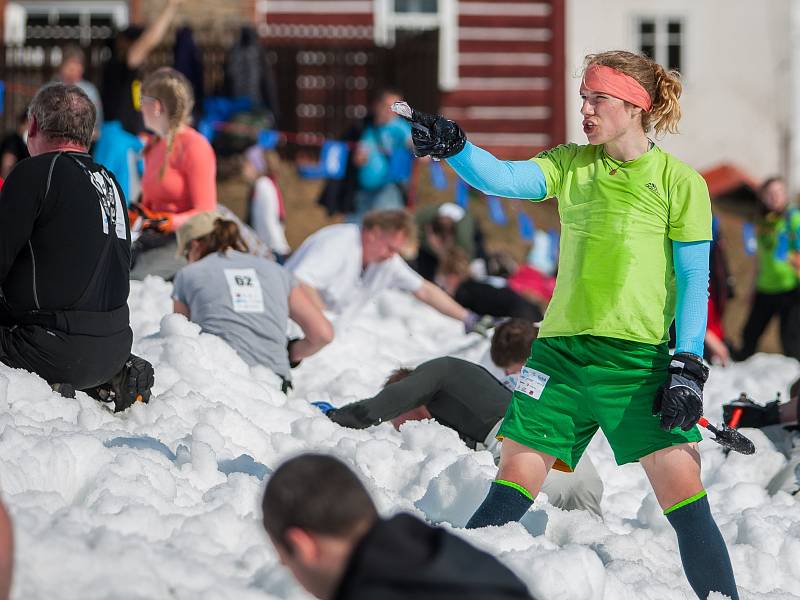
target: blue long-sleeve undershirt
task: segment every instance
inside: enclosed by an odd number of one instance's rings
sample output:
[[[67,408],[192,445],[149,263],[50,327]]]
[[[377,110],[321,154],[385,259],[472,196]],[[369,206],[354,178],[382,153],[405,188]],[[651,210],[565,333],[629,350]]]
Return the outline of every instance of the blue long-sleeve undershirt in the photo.
[[[688,352],[703,357],[704,341],[707,323],[710,241],[688,242],[673,241],[673,263],[676,276],[677,297],[676,318],[676,352]]]
[[[457,154],[446,161],[465,182],[484,193],[501,197],[539,200],[544,199],[547,193],[545,177],[540,167],[534,161],[501,161],[485,150],[467,142],[464,148]]]
[[[677,295],[676,324],[677,345],[676,352],[688,352],[699,356],[703,354],[707,315],[710,242],[682,242],[673,241],[673,262],[676,275]],[[501,161],[485,150],[467,142],[463,150],[447,160],[448,164],[471,186],[485,193],[510,198],[543,199],[547,194],[545,177],[540,167],[533,161]]]

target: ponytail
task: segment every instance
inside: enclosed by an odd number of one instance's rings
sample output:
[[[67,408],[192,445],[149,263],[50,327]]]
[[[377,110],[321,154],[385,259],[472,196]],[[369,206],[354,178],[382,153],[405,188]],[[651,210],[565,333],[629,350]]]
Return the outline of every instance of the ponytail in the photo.
[[[146,77],[142,85],[142,92],[147,95],[158,99],[161,103],[168,119],[168,130],[166,136],[166,149],[165,158],[159,169],[159,178],[163,177],[168,161],[173,149],[176,135],[182,126],[189,123],[194,106],[194,97],[191,85],[187,78],[181,73],[169,67],[161,67]]]
[[[668,71],[660,64],[652,62],[656,83],[656,90],[652,108],[650,112],[643,116],[643,126],[648,129],[646,125],[652,124],[657,136],[663,135],[665,132],[673,134],[678,133],[678,123],[681,117],[681,110],[679,101],[682,91],[682,86],[679,73],[675,71]]]
[[[241,236],[239,227],[235,221],[230,221],[219,218],[214,221],[214,227],[211,232],[197,239],[202,248],[202,258],[214,252],[224,252],[229,249],[245,253],[249,252],[248,246]]]

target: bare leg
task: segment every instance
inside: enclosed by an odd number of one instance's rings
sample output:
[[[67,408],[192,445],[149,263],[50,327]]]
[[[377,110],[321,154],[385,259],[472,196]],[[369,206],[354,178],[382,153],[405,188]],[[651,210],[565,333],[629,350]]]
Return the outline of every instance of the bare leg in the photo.
[[[697,494],[704,489],[700,477],[700,457],[696,443],[688,443],[660,450],[640,459],[642,465],[652,486],[661,508],[665,510],[684,500]]]
[[[696,443],[687,443],[660,450],[640,459],[658,500],[668,520],[676,532],[681,559],[686,577],[699,598],[705,600],[712,591],[720,592],[735,600],[739,599],[732,568],[726,545],[712,516],[700,477],[700,458]]]
[[[496,479],[492,484],[488,494],[466,525],[467,529],[489,526],[499,526],[520,519],[530,507],[544,480],[555,461],[554,457],[532,449],[507,438],[502,443],[500,465]]]
[[[510,481],[524,487],[533,497],[537,495],[548,473],[555,461],[554,457],[506,438],[503,442],[501,448],[501,457],[496,480]]]

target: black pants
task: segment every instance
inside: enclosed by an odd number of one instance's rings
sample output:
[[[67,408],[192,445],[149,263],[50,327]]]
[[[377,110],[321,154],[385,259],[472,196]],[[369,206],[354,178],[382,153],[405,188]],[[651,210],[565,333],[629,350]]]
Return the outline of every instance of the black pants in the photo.
[[[34,325],[19,326],[0,326],[0,362],[14,368],[20,368],[36,373],[49,383],[67,383],[78,389],[92,388],[108,381],[123,367],[130,354],[133,334],[129,328],[117,333],[102,337],[68,334]]]
[[[736,359],[743,360],[755,353],[758,341],[772,318],[777,315],[779,319],[780,337],[784,355],[800,359],[800,287],[788,292],[773,294],[757,292],[746,324],[743,331],[742,347]]]

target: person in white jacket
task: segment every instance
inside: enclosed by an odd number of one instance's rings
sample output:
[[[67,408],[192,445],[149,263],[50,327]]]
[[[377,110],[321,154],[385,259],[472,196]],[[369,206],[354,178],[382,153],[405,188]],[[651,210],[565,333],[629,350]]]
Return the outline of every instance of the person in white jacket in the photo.
[[[277,261],[282,265],[291,250],[286,238],[284,226],[284,207],[281,193],[264,152],[260,147],[254,146],[247,151],[244,172],[245,176],[254,183],[249,208],[249,223],[263,242],[270,248]]]

